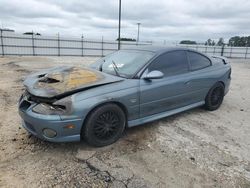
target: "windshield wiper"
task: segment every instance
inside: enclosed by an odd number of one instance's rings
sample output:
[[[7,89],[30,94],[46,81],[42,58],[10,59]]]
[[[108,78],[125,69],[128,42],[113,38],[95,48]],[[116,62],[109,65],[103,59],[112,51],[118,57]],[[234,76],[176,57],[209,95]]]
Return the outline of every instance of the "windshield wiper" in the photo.
[[[119,73],[118,72],[119,70],[115,62],[112,60],[112,64],[113,68],[114,69],[117,76],[121,77]]]
[[[103,72],[102,71],[102,67],[105,62],[105,59],[104,59],[99,67],[99,71]]]

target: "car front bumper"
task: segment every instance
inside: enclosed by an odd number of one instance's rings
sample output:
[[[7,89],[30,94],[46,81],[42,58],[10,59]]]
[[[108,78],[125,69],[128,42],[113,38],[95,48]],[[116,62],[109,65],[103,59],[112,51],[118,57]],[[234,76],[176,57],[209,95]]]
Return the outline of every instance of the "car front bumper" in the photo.
[[[21,98],[19,102],[19,113],[23,121],[22,120],[22,125],[28,132],[37,137],[44,140],[52,142],[67,142],[80,141],[81,137],[81,129],[83,121],[82,119],[74,118],[64,120],[58,115],[45,115],[36,113],[32,111],[32,109],[36,104],[26,100],[22,97]],[[45,129],[55,132],[55,135],[52,137],[48,137],[44,132]]]

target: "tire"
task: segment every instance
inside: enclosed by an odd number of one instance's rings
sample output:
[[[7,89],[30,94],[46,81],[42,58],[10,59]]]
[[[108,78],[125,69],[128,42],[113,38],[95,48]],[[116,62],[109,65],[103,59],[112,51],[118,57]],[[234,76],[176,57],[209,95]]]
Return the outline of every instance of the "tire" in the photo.
[[[90,113],[87,119],[83,129],[82,135],[87,142],[89,144],[93,146],[99,147],[109,145],[117,141],[121,136],[125,128],[126,122],[126,118],[125,114],[121,108],[115,104],[106,104],[99,107],[98,107],[91,112]]]
[[[219,82],[215,84],[209,91],[206,97],[205,102],[205,107],[206,109],[211,111],[216,110],[219,108],[223,101],[224,97],[224,85],[220,82]]]

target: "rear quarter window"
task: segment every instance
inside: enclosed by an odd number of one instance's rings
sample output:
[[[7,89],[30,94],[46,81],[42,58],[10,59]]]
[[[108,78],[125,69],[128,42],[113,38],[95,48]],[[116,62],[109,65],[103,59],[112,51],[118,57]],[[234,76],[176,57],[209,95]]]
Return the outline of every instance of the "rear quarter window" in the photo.
[[[211,65],[211,64],[210,60],[206,57],[200,54],[195,52],[190,52],[189,50],[188,55],[188,57],[190,65],[190,69],[193,70],[197,70],[202,69]]]

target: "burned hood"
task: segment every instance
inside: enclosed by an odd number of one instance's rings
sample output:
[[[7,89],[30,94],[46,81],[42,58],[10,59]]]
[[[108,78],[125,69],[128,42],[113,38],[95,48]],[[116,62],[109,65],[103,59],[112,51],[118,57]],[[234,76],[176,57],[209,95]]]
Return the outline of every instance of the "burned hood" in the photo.
[[[29,93],[35,96],[45,98],[54,98],[52,97],[60,98],[81,91],[95,87],[121,81],[124,79],[122,78],[106,74],[93,69],[80,67],[58,67],[56,68],[50,69],[40,72],[31,75],[26,78],[24,82],[24,85]]]

